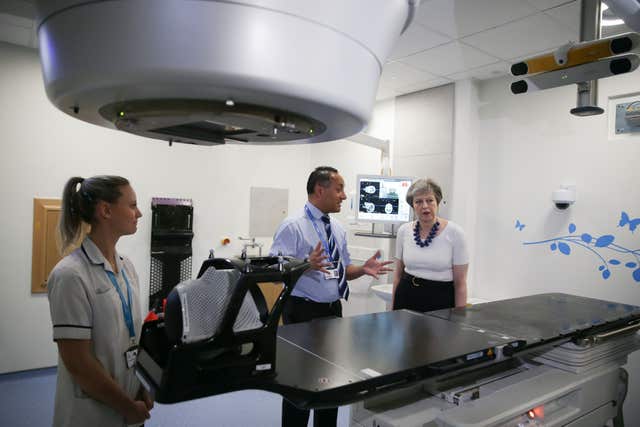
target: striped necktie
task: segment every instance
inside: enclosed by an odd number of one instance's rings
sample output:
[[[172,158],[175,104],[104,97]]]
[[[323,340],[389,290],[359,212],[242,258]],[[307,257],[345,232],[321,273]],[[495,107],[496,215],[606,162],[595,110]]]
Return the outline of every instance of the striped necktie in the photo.
[[[348,299],[349,291],[348,285],[346,280],[346,276],[343,264],[342,264],[339,250],[332,232],[331,227],[330,219],[328,215],[323,215],[321,218],[324,224],[327,238],[331,261],[337,263],[338,273],[338,289],[340,296],[346,300]]]

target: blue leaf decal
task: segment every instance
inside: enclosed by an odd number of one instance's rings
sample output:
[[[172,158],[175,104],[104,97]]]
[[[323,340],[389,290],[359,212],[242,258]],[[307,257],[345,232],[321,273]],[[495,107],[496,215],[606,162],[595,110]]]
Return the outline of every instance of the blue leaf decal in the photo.
[[[559,242],[558,244],[558,248],[560,252],[566,255],[569,255],[571,251],[569,245],[563,242]]]
[[[572,222],[567,225],[570,235],[560,236],[546,240],[538,241],[523,242],[524,245],[529,245],[548,244],[551,252],[558,250],[561,253],[568,256],[572,251],[572,243],[576,244],[595,254],[601,261],[603,265],[598,265],[597,260],[595,265],[603,279],[606,280],[610,278],[614,267],[623,266],[632,270],[632,276],[635,281],[640,283],[640,249],[632,250],[615,243],[616,237],[612,234],[606,234],[598,237],[586,232],[582,233],[577,233],[577,225]],[[631,232],[640,227],[640,217],[632,219],[623,212],[621,216],[620,227],[624,227],[628,224]],[[613,258],[605,259],[598,248],[606,248],[613,252],[617,252],[622,258]],[[516,228],[521,230],[524,225],[516,218]],[[626,256],[630,254],[633,258],[631,260]]]
[[[611,244],[615,239],[616,238],[612,235],[603,235],[596,240],[595,245],[597,247],[605,247]]]

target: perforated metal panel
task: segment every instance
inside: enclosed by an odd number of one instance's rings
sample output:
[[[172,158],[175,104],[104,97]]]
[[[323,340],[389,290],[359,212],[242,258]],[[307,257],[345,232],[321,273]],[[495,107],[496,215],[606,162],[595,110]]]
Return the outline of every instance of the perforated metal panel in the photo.
[[[161,198],[153,197],[152,202],[151,259],[149,309],[159,309],[172,288],[179,283],[192,278],[192,253],[191,244],[193,236],[193,208],[191,199]]]
[[[151,297],[157,294],[161,291],[162,287],[163,280],[163,276],[162,261],[151,256],[150,288],[149,293]]]
[[[187,258],[183,259],[180,263],[180,280],[181,282],[188,279],[192,277],[192,257],[190,256]]]
[[[192,255],[164,253],[156,255],[152,254],[151,259],[150,285],[149,298],[149,308],[159,307],[159,305],[177,283],[183,282],[192,278]]]

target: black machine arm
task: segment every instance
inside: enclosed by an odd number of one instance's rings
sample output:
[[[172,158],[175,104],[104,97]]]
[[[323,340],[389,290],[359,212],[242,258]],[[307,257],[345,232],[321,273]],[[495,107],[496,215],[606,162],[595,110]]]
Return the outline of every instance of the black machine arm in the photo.
[[[276,338],[278,323],[284,303],[300,277],[309,267],[308,262],[288,257],[258,257],[243,259],[209,259],[204,262],[198,275],[199,279],[210,268],[217,270],[235,270],[241,273],[234,286],[227,307],[210,307],[224,312],[216,335],[197,342],[181,342],[169,324],[178,321],[182,323],[180,297],[170,294],[164,319],[145,323],[142,331],[136,372],[141,380],[160,403],[172,403],[245,388],[260,388],[257,384],[276,374]],[[246,295],[251,296],[257,310],[262,326],[250,330],[234,331],[234,326]],[[258,285],[262,282],[283,282],[283,289],[270,313]]]

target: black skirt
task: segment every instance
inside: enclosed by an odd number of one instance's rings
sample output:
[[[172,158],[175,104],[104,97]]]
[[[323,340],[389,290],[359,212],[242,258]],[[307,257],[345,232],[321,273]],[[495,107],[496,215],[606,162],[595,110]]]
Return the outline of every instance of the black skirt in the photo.
[[[436,281],[418,278],[414,276],[404,273],[395,291],[394,304],[393,309],[407,309],[415,311],[423,312],[455,307],[455,294],[453,281]]]

